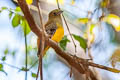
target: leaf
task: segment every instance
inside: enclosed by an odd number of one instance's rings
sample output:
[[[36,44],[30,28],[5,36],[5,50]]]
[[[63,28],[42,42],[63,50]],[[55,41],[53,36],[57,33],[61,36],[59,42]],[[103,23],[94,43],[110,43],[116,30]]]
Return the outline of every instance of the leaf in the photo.
[[[67,42],[71,42],[69,41],[71,40],[67,39],[67,36],[64,36],[62,40],[61,40],[59,44],[60,44],[60,46],[63,50],[67,50],[66,49]]]
[[[20,7],[16,7],[15,11],[17,12],[21,12],[21,8]]]
[[[5,61],[6,60],[6,56],[4,56],[3,58],[2,56],[2,61]]]
[[[25,71],[29,71],[29,69],[27,69],[24,67],[23,67],[19,70]]]
[[[38,75],[32,72],[32,74],[31,74],[33,78],[36,78],[37,76]]]
[[[79,18],[78,21],[79,22],[83,24],[84,24],[88,23],[89,19],[87,18]]]
[[[3,7],[0,9],[4,10],[9,9],[7,7]]]
[[[90,27],[90,32],[92,35],[93,32],[94,27],[95,29],[95,24],[91,24]]]
[[[21,16],[17,14],[16,13],[12,20],[12,25],[14,28],[18,26],[20,23],[20,18]]]
[[[115,50],[110,59],[111,61],[112,68],[113,67],[115,67],[116,63],[119,62],[120,62],[120,49],[119,48]]]
[[[26,3],[29,5],[33,3],[33,0],[26,0]]]
[[[13,13],[11,10],[9,13],[9,19],[11,19],[11,16],[12,18]]]
[[[120,31],[120,17],[116,15],[112,14],[110,14],[104,18],[104,21],[108,23],[109,24],[110,24],[114,27],[116,31]]]
[[[22,29],[24,31],[24,35],[26,34],[27,36],[31,31],[30,27],[29,27],[28,22],[25,19],[22,19],[21,27],[22,27]],[[25,31],[26,30],[26,31]],[[26,33],[25,33],[26,32]]]
[[[16,52],[17,51],[12,51],[11,53],[13,57],[15,56]]]
[[[9,52],[8,48],[7,47],[4,51],[4,53],[6,56]]]
[[[56,4],[56,0],[47,0],[48,3]],[[58,0],[59,4],[64,4],[65,0]]]
[[[100,4],[102,8],[107,8],[110,2],[110,0],[103,0]]]
[[[0,70],[3,69],[3,64],[0,64]]]
[[[71,4],[74,5],[75,4],[75,0],[72,0]]]
[[[0,64],[0,71],[6,74],[7,76],[7,74],[3,69],[3,64]]]
[[[87,43],[85,39],[80,36],[73,34],[72,34],[75,40],[77,40],[80,44],[80,45],[86,52],[87,44]]]

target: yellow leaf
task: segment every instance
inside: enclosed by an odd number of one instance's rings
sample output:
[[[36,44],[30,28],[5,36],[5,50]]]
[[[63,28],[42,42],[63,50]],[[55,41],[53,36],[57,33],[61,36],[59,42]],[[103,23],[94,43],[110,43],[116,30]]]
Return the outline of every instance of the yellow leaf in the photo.
[[[33,0],[26,0],[26,3],[29,5],[33,3]]]
[[[89,19],[87,18],[79,18],[78,21],[79,22],[83,24],[84,24],[88,23]]]
[[[88,37],[87,32],[86,31],[83,35],[83,36],[86,40]]]
[[[94,42],[95,38],[95,34],[93,33],[88,35],[87,33],[84,33],[83,36],[85,39],[89,39],[90,43],[92,44]]]
[[[75,0],[72,0],[71,4],[74,5],[75,4]]]
[[[56,0],[47,0],[47,2],[52,4],[56,4]],[[64,4],[64,1],[66,0],[58,0],[59,4]]]
[[[61,4],[64,4],[64,0],[59,0],[60,5]]]
[[[111,55],[111,59],[110,57],[112,67],[115,67],[116,63],[119,62],[120,62],[120,49],[118,49],[120,48],[116,49],[112,56]]]
[[[93,34],[90,34],[89,36],[91,45],[94,41],[95,39],[95,37],[94,32]]]
[[[100,5],[101,5],[102,8],[107,8],[110,2],[110,0],[103,0]]]
[[[91,24],[90,27],[90,34],[94,33],[93,32],[94,27],[95,29],[95,24]]]
[[[115,29],[116,31],[120,31],[120,17],[116,15],[112,14],[109,14],[109,15],[104,18],[106,19],[104,19],[107,23],[112,24],[112,25]]]

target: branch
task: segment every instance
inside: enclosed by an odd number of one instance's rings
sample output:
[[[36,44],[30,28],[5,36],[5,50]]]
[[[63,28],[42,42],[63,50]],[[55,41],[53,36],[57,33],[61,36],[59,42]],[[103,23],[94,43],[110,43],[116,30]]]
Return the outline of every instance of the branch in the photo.
[[[44,53],[45,37],[44,37],[44,31],[46,30],[44,29],[43,20],[42,20],[42,14],[41,13],[40,3],[39,0],[37,0],[37,8],[38,8],[39,17],[40,17],[40,24],[42,26],[42,39],[41,39],[42,41],[41,41],[41,44],[40,43],[38,48],[39,48],[39,50],[38,50],[38,55],[39,55],[39,69],[38,69],[38,74],[40,69],[40,80],[43,80],[43,68],[42,68],[42,63],[43,61],[42,61],[42,58]],[[40,51],[40,48],[41,48],[41,51]],[[39,77],[36,77],[36,79]],[[39,38],[40,38],[40,37]],[[41,47],[40,46],[41,46]]]

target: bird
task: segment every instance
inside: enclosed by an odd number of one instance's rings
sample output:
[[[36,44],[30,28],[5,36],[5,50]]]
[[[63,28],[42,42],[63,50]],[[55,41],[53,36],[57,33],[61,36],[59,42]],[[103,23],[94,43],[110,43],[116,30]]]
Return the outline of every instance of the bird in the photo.
[[[55,9],[51,11],[48,16],[48,20],[44,26],[45,30],[45,32],[46,32],[49,37],[50,35],[49,39],[50,38],[54,41],[58,43],[61,41],[64,36],[64,29],[62,21],[61,15],[63,12],[63,11],[59,9]],[[42,39],[38,38],[37,43],[38,50],[38,54],[37,55],[39,56],[41,49],[41,40]],[[43,57],[45,55],[47,51],[50,47],[51,46],[47,46],[45,43],[44,53],[43,51]]]

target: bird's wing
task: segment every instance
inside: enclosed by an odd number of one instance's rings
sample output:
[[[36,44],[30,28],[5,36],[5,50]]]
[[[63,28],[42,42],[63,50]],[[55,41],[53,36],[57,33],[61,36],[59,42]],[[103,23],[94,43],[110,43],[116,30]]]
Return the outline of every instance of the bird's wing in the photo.
[[[45,26],[45,30],[48,35],[53,36],[57,29],[57,26],[55,22],[48,22]]]

